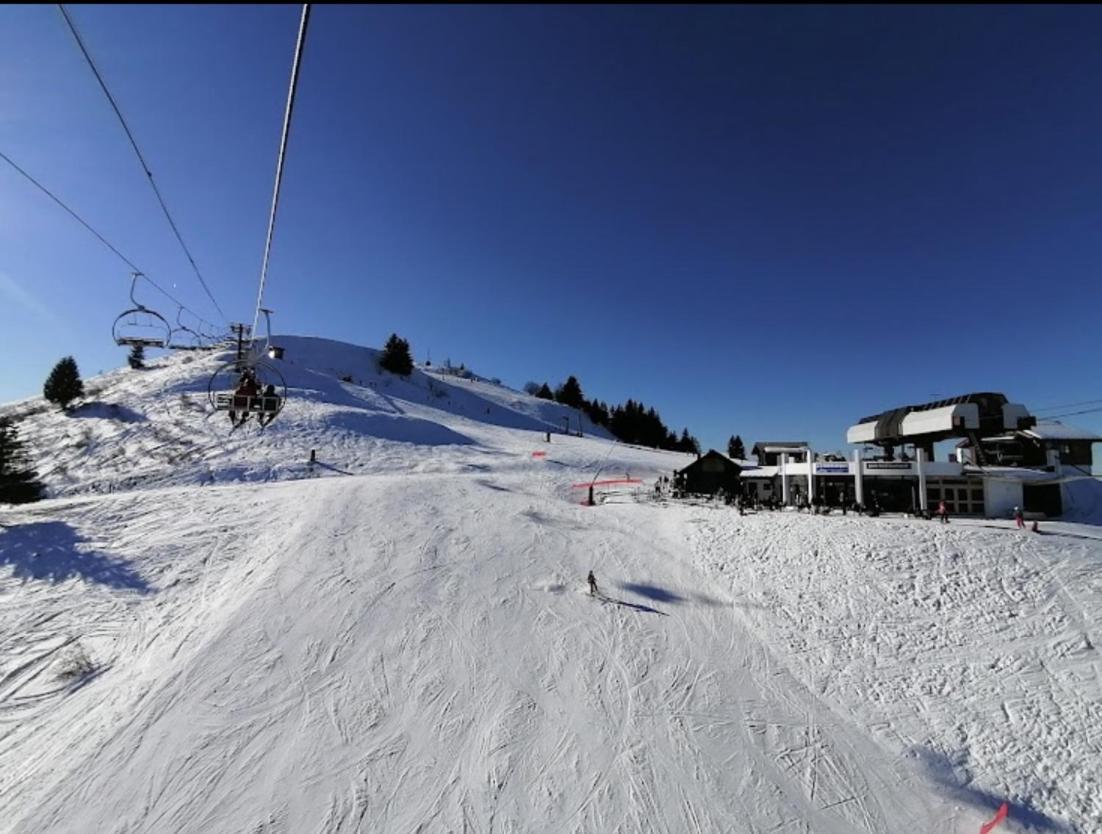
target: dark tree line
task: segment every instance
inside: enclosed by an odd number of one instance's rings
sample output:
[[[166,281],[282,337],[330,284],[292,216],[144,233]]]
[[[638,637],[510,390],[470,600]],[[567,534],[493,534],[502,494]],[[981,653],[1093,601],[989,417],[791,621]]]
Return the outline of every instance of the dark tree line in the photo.
[[[691,453],[700,453],[700,443],[684,428],[680,436],[666,426],[655,409],[630,399],[621,405],[611,406],[597,399],[587,400],[576,377],[571,375],[565,382],[552,391],[546,382],[539,386],[534,383],[525,386],[534,396],[558,402],[581,410],[596,425],[605,427],[618,439],[624,442],[656,448]]]

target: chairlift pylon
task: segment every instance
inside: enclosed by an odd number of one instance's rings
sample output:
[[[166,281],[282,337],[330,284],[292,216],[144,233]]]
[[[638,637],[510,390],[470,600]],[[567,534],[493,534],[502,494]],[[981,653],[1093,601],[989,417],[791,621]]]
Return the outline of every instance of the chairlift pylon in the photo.
[[[158,313],[146,307],[136,300],[134,296],[136,284],[139,277],[145,277],[139,272],[133,272],[130,299],[134,306],[126,310],[117,317],[112,327],[112,335],[117,345],[130,347],[137,346],[153,348],[165,348],[171,340],[172,328],[165,318]]]
[[[271,344],[271,332],[270,317],[273,311],[267,308],[261,308],[261,312],[265,315],[266,330],[265,335],[265,352],[271,360],[282,360],[284,353],[284,347]]]

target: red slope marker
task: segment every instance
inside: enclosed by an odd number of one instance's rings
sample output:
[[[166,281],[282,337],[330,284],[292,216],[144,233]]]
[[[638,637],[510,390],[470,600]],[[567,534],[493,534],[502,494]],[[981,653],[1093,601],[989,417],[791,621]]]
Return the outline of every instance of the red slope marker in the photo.
[[[980,834],[988,834],[1003,821],[1008,817],[1008,805],[1005,801],[996,813],[993,819],[981,826]]]

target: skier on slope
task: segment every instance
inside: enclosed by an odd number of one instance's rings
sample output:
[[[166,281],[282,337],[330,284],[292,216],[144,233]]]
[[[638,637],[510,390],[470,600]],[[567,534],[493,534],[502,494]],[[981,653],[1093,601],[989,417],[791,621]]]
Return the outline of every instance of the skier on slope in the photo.
[[[940,519],[941,523],[945,524],[949,523],[947,506],[943,499],[939,504],[937,513]]]
[[[594,575],[592,569],[588,574],[587,580],[589,588],[589,591],[592,596],[597,596],[599,592],[598,593],[597,583]]]
[[[1014,511],[1014,518],[1018,529],[1024,529],[1025,525],[1024,522],[1024,515],[1019,506],[1015,506]]]

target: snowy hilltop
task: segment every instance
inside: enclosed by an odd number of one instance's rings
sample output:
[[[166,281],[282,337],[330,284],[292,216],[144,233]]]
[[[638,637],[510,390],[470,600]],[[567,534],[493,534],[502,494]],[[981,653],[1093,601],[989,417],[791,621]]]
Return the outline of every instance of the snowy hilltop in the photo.
[[[561,433],[568,424],[571,432],[608,439],[608,433],[576,409],[525,394],[471,374],[461,376],[441,368],[416,367],[407,378],[379,370],[377,350],[319,338],[278,337],[286,358],[272,363],[286,378],[289,396],[280,417],[261,432],[253,422],[233,433],[225,414],[211,412],[207,390],[212,375],[234,357],[233,349],[172,354],[149,362],[144,370],[125,368],[85,380],[85,396],[67,413],[37,397],[0,409],[21,418],[19,429],[41,478],[52,496],[173,485],[301,478],[337,470],[359,474],[402,471],[456,471],[468,468],[493,450],[502,428],[519,430],[536,439],[546,432]],[[319,466],[307,467],[311,450],[316,450]]]
[[[281,338],[290,399],[275,423],[236,429],[206,407],[207,380],[227,354],[178,355],[88,380],[85,402],[67,415],[34,399],[8,405],[53,498],[0,512],[0,832],[777,832],[974,834],[1006,804],[998,832],[1098,832],[1102,806],[1102,532],[1086,525],[1048,522],[1042,535],[1014,529],[1013,522],[739,512],[716,502],[672,501],[653,486],[693,457],[619,444],[582,418],[581,435],[554,433],[580,412],[485,381],[419,368],[408,379],[377,371],[377,351],[315,338]],[[592,507],[583,500],[593,479],[612,482]]]

